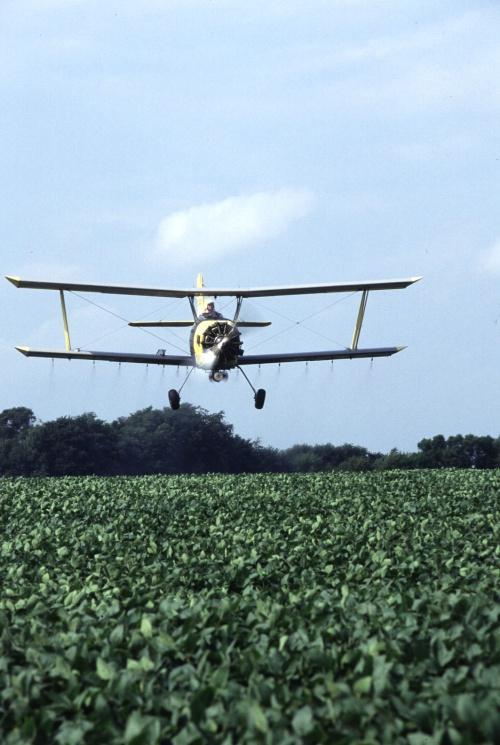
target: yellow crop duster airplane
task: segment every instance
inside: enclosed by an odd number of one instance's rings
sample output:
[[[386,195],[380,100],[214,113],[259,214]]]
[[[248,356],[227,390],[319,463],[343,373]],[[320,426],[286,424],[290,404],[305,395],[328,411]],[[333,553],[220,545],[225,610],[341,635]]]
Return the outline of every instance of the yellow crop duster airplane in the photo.
[[[58,291],[60,296],[66,349],[36,349],[23,346],[15,347],[24,355],[34,357],[60,358],[180,366],[191,367],[184,384],[194,368],[207,370],[210,380],[217,382],[227,379],[229,370],[237,368],[241,371],[254,393],[255,408],[262,409],[265,401],[265,389],[256,390],[243,370],[244,366],[286,362],[365,358],[389,356],[405,348],[400,346],[388,347],[359,348],[358,343],[369,292],[376,290],[402,289],[418,281],[421,277],[402,279],[251,288],[206,288],[199,273],[196,288],[190,289],[153,288],[82,283],[24,280],[15,276],[5,277],[17,287]],[[66,291],[158,297],[188,298],[194,320],[180,321],[134,321],[128,325],[137,327],[190,327],[190,355],[167,355],[164,349],[152,354],[93,351],[71,348],[70,337],[64,295]],[[243,354],[240,328],[269,326],[269,322],[239,321],[243,299],[247,298],[326,293],[340,293],[361,291],[360,304],[350,347],[338,350],[248,355]],[[236,310],[232,318],[226,318],[216,311],[211,298],[236,297]],[[180,408],[180,390],[171,389],[168,394],[171,409]]]

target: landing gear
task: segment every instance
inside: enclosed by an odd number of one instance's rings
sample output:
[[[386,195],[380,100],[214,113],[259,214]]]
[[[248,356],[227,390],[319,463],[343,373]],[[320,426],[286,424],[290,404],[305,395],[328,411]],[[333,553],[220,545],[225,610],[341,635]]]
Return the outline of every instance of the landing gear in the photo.
[[[264,389],[258,389],[255,393],[254,398],[255,404],[255,408],[258,409],[262,409],[264,405],[265,402],[266,392]]]
[[[212,382],[216,382],[227,381],[228,379],[228,372],[226,371],[220,370],[210,371],[209,380]]]
[[[263,408],[266,396],[266,391],[263,389],[255,389],[243,369],[239,366],[237,366],[239,370],[242,374],[252,389],[254,393],[254,403],[256,409],[261,409]]]
[[[168,396],[171,409],[175,410],[179,409],[180,405],[180,395],[178,391],[174,389],[170,389],[168,393]]]
[[[179,390],[171,389],[168,392],[168,396],[171,409],[176,410],[180,409],[180,393],[193,371],[195,367],[192,367],[187,374]]]

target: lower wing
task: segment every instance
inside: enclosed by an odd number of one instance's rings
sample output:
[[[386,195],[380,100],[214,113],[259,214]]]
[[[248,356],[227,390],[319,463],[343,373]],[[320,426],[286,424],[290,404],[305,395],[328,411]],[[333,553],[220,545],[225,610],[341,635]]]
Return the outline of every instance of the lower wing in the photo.
[[[238,359],[238,365],[266,364],[292,362],[300,362],[343,359],[372,358],[390,356],[404,349],[404,346],[386,347],[358,349],[348,349],[325,351],[275,354],[251,355],[247,355],[243,356]]]
[[[127,362],[147,364],[182,366],[195,366],[193,358],[187,355],[166,355],[162,349],[155,354],[129,353],[92,351],[84,350],[73,350],[69,351],[57,349],[35,349],[23,346],[19,346],[15,348],[26,356],[33,357],[60,358],[72,360],[73,359],[118,362]]]
[[[154,354],[111,352],[83,350],[37,349],[21,346],[15,348],[26,356],[31,357],[59,358],[71,360],[76,359],[92,361],[104,361],[179,366],[196,366],[194,359],[188,355],[167,355],[163,349]],[[302,362],[342,359],[372,358],[390,356],[404,349],[405,346],[358,349],[348,349],[312,352],[287,353],[275,354],[249,355],[238,357],[237,365],[268,364],[292,362]]]

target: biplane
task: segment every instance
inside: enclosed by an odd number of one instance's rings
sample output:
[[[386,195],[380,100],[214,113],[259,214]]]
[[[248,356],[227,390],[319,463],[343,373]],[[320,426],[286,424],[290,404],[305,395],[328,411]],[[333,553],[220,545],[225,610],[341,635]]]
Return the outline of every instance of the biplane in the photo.
[[[15,287],[58,291],[60,298],[65,344],[65,349],[39,349],[21,346],[15,348],[27,357],[58,358],[167,366],[179,366],[190,368],[179,390],[172,389],[167,393],[172,410],[180,407],[180,393],[193,369],[198,368],[207,371],[210,381],[217,382],[226,380],[230,370],[239,369],[253,391],[255,408],[263,409],[266,393],[264,389],[256,389],[244,371],[247,366],[328,360],[388,357],[402,350],[403,346],[360,348],[358,344],[369,292],[405,288],[422,278],[414,277],[402,279],[248,288],[207,288],[200,273],[195,288],[181,289],[109,285],[84,283],[26,280],[13,276],[6,277]],[[129,326],[142,328],[155,327],[187,327],[191,328],[189,343],[190,353],[185,355],[167,354],[163,348],[152,354],[143,353],[95,351],[72,347],[64,292],[81,292],[171,298],[188,298],[193,318],[188,320],[130,321]],[[350,347],[335,350],[262,354],[244,354],[240,329],[269,326],[269,321],[249,321],[239,320],[244,299],[255,298],[326,293],[349,293],[360,292],[360,302]],[[214,298],[229,297],[237,300],[234,315],[226,317],[214,309]]]

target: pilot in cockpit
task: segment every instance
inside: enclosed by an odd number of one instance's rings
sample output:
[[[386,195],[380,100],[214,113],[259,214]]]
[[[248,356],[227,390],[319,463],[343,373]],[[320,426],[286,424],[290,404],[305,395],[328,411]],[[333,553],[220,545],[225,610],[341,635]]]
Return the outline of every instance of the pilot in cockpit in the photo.
[[[205,311],[199,316],[199,320],[219,319],[223,318],[222,314],[215,310],[214,302],[207,303]]]

